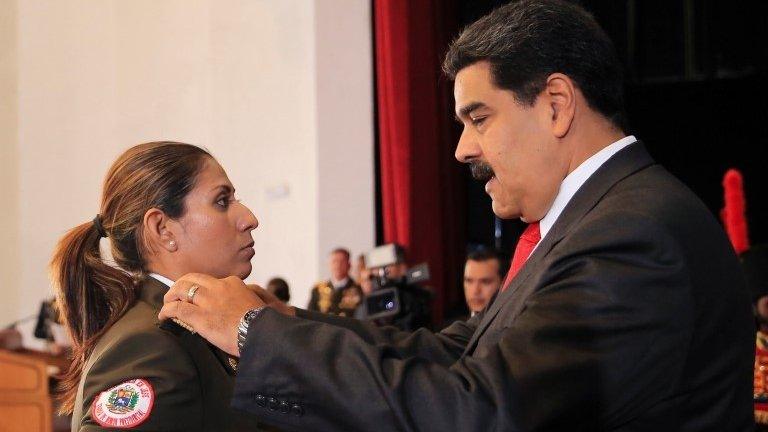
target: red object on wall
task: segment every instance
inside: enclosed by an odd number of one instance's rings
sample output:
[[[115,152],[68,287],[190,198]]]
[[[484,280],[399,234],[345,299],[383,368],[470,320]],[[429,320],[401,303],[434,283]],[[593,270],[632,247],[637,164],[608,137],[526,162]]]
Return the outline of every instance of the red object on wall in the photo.
[[[740,171],[733,169],[729,169],[725,174],[723,179],[724,197],[724,207],[721,211],[721,218],[729,238],[737,254],[740,254],[749,249],[749,243],[747,225],[745,213],[746,209],[746,205],[743,187],[743,177]]]
[[[455,172],[463,168],[453,157],[457,139],[452,118],[452,84],[443,75],[440,68],[454,26],[444,21],[455,14],[445,9],[452,7],[452,2],[441,0],[380,0],[374,2],[374,13],[377,96],[383,228],[385,242],[397,242],[406,248],[409,264],[428,262],[432,279],[429,284],[434,290],[433,323],[442,323],[444,304],[454,302],[461,293],[459,285],[464,250],[464,186],[461,175]]]

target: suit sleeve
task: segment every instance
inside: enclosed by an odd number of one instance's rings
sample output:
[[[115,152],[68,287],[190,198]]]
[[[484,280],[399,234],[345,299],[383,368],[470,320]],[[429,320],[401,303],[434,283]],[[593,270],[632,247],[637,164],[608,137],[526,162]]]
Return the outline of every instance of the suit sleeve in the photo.
[[[345,431],[386,430],[423,431],[441,430],[490,431],[596,430],[618,426],[667,396],[672,378],[679,375],[692,324],[690,288],[679,250],[668,235],[643,219],[614,217],[592,223],[560,246],[560,255],[551,257],[522,313],[513,321],[499,325],[499,343],[481,348],[449,365],[404,351],[395,346],[341,326],[286,317],[268,309],[251,324],[236,383],[234,405],[286,430]],[[285,414],[253,402],[261,397],[298,406],[302,409]],[[620,408],[610,412],[599,408],[609,404]]]
[[[85,377],[83,397],[82,418],[79,425],[73,425],[73,430],[84,432],[116,430],[102,425],[94,418],[94,398],[98,398],[101,393],[132,379],[142,379],[148,382],[152,389],[153,397],[149,416],[139,424],[129,429],[140,431],[198,431],[202,422],[202,393],[196,368],[189,356],[171,335],[162,333],[159,329],[155,331],[132,334],[115,342],[101,357],[95,361]]]
[[[367,321],[296,309],[296,316],[304,319],[327,324],[352,331],[367,344],[374,345],[387,346],[390,351],[397,352],[400,357],[419,357],[443,364],[449,365],[456,361],[464,350],[475,329],[482,318],[482,313],[465,322],[457,321],[436,334],[425,329],[420,329],[414,332],[403,331],[393,326],[379,327]]]

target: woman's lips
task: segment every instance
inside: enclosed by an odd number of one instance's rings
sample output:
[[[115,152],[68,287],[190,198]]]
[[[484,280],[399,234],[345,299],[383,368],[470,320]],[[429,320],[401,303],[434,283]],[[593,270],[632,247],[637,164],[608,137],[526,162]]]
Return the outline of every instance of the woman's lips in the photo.
[[[247,256],[249,260],[255,255],[255,251],[253,247],[247,247],[249,248],[245,248],[241,249],[241,253],[242,252]]]
[[[252,258],[255,254],[255,251],[253,247],[254,246],[254,242],[252,241],[242,248],[241,248],[240,252],[242,252],[249,257],[248,258],[248,259]]]

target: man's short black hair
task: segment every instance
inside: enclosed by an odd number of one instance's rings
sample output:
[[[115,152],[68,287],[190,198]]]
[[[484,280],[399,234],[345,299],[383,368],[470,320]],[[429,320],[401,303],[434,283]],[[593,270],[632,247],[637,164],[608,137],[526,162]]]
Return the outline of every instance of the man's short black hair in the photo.
[[[622,68],[612,42],[595,20],[592,15],[579,6],[563,0],[519,0],[500,7],[467,27],[451,45],[443,62],[443,70],[452,80],[464,68],[480,61],[490,62],[494,84],[499,88],[511,90],[520,104],[532,107],[537,97],[544,89],[547,77],[553,73],[562,73],[571,78],[584,95],[590,107],[604,116],[621,130],[626,130],[626,121],[624,112]]]
[[[490,260],[496,260],[498,265],[498,270],[499,276],[503,278],[506,272],[506,268],[505,267],[501,256],[495,249],[483,246],[480,246],[470,251],[467,255],[467,261],[471,261],[482,262]]]

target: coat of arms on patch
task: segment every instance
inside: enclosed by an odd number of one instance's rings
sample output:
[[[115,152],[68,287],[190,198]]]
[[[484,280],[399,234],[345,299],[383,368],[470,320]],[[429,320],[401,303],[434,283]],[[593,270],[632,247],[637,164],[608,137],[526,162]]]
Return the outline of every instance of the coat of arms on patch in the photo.
[[[92,418],[101,426],[113,428],[130,428],[139,425],[149,417],[154,401],[154,392],[150,383],[143,379],[133,379],[124,382],[101,393],[94,399],[91,411]]]

